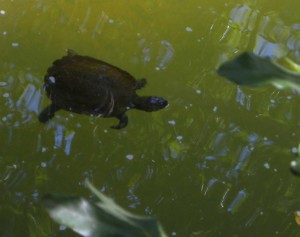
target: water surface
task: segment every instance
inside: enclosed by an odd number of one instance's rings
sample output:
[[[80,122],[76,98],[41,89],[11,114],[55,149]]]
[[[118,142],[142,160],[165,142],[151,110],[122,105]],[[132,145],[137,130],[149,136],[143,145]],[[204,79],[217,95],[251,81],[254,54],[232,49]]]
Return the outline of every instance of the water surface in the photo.
[[[1,193],[0,220],[1,236],[77,236],[70,231],[53,223],[39,203],[40,197],[49,192],[80,195],[88,197],[89,193],[82,183],[88,177],[98,188],[122,206],[137,214],[150,215],[158,218],[170,236],[298,236],[300,231],[293,218],[293,212],[299,209],[299,180],[288,173],[289,162],[293,159],[292,150],[299,142],[299,96],[291,91],[280,91],[274,88],[250,89],[233,85],[217,75],[216,70],[219,64],[245,50],[250,50],[264,56],[287,56],[299,63],[299,40],[300,32],[298,12],[299,1],[291,0],[285,4],[280,1],[220,1],[135,1],[61,1],[12,1],[2,0],[0,6],[0,69],[0,189]],[[54,60],[63,56],[67,47],[81,54],[96,57],[122,68],[138,78],[148,78],[148,85],[138,94],[163,96],[170,102],[169,108],[153,113],[138,111],[128,111],[129,124],[125,129],[118,131],[108,128],[117,121],[112,118],[98,119],[59,110],[53,121],[45,125],[38,122],[37,115],[49,102],[42,89],[44,73]]]

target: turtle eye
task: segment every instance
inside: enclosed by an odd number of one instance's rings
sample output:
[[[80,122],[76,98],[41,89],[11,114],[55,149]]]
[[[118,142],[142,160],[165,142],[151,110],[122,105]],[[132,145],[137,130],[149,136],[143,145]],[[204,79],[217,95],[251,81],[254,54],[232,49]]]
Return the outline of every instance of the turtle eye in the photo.
[[[151,97],[150,100],[150,104],[157,104],[158,102],[158,98],[156,97]]]

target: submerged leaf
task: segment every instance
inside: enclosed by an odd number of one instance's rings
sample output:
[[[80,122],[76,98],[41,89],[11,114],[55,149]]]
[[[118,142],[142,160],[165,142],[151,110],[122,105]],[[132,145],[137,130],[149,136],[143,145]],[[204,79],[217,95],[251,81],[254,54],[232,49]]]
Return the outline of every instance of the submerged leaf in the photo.
[[[112,236],[116,237],[120,236],[145,237],[164,237],[166,236],[161,226],[154,218],[138,216],[130,213],[114,203],[114,201],[107,197],[90,184],[88,182],[88,186],[92,193],[96,196],[97,200],[96,202],[77,197],[56,195],[49,194],[44,197],[43,202],[44,205],[47,209],[51,217],[57,222],[70,228],[74,231],[83,236],[92,237],[103,236],[107,237]]]
[[[256,87],[261,86],[268,84],[272,84],[280,88],[291,88],[300,91],[300,73],[299,66],[288,59],[285,59],[286,68],[280,65],[270,58],[268,57],[263,58],[256,55],[250,52],[245,52],[230,61],[226,62],[220,66],[218,70],[218,74],[222,76],[239,85],[244,85]]]

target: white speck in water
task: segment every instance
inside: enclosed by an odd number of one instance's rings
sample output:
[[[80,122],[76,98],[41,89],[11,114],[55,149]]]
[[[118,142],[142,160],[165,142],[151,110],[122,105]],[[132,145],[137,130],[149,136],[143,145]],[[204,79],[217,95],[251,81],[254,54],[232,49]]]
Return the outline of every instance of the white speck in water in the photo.
[[[4,98],[8,98],[9,97],[9,93],[4,93],[3,96]]]
[[[7,35],[7,32],[5,31],[1,34],[6,35]]]
[[[106,129],[104,129],[104,133],[108,133],[108,130]]]
[[[4,10],[0,10],[0,14],[3,15],[7,14],[6,13],[6,11]]]
[[[59,228],[60,231],[64,231],[68,228],[66,226],[62,225],[60,225]]]
[[[273,104],[275,104],[275,100],[271,99],[270,102]]]
[[[297,147],[293,147],[291,150],[293,154],[297,154],[298,152],[298,148]]]
[[[173,125],[174,125],[176,124],[175,120],[170,120],[169,119],[168,124]]]
[[[179,136],[181,135],[177,136],[177,140],[180,142],[182,142],[183,138],[183,136]]]
[[[33,197],[37,199],[39,196],[39,194],[36,190],[32,195]]]
[[[127,156],[126,154],[126,159],[131,160],[133,160],[134,156],[132,154],[128,154]]]
[[[109,19],[108,21],[110,24],[114,23],[114,20],[113,19]]]
[[[81,124],[80,123],[76,123],[76,125],[74,125],[78,128],[81,128]],[[69,116],[72,117],[74,116]]]
[[[291,165],[294,169],[297,165],[297,162],[294,160],[292,162],[291,160]]]
[[[191,27],[187,27],[184,29],[188,32],[192,32],[193,31]]]
[[[50,75],[49,79],[51,83],[55,84],[56,81],[55,77],[51,76]]]
[[[217,160],[217,158],[213,156],[207,156],[206,155],[205,160]]]
[[[270,169],[270,167],[269,163],[265,163],[264,166],[266,169]]]
[[[213,112],[215,112],[219,109],[217,108],[219,107],[215,106],[214,105]]]
[[[5,82],[0,82],[0,87],[8,86],[7,85],[7,83]]]
[[[160,69],[160,67],[155,67],[155,70],[159,71]]]
[[[288,100],[292,99],[292,96],[287,96],[287,99],[290,99]]]
[[[198,94],[201,94],[203,92],[200,90],[196,90],[197,95]]]
[[[41,167],[43,168],[47,167],[47,166],[46,162],[41,162]]]
[[[3,117],[2,120],[3,122],[7,121],[7,117]]]
[[[11,46],[12,44],[12,47],[19,47],[19,43],[17,42],[12,42]]]
[[[172,232],[171,234],[172,236],[176,236],[177,235],[176,232]]]
[[[43,147],[42,150],[43,153],[47,151],[47,148]]]

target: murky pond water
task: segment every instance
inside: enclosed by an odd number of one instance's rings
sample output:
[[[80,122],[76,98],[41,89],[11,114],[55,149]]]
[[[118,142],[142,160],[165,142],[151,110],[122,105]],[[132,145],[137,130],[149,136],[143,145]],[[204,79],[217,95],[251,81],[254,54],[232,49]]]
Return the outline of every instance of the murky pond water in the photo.
[[[0,236],[75,236],[77,235],[53,223],[39,203],[40,197],[49,192],[90,196],[83,183],[87,177],[102,191],[122,206],[135,213],[158,217],[169,236],[300,236],[300,228],[293,219],[293,212],[299,209],[299,180],[290,174],[288,167],[293,158],[292,149],[298,145],[300,136],[300,119],[299,96],[291,91],[280,91],[274,88],[250,89],[231,84],[216,74],[216,68],[222,62],[245,50],[251,50],[258,54],[282,57],[286,55],[300,63],[300,34],[299,1],[242,1],[135,1],[61,1],[15,1],[1,0],[0,5],[0,135],[0,189],[1,193],[0,220]],[[107,61],[129,72],[137,78],[148,78],[148,85],[137,93],[141,95],[157,95],[166,98],[170,104],[166,109],[153,113],[132,110],[128,112],[129,125],[121,131],[108,128],[117,121],[112,118],[101,119],[59,111],[51,122],[45,125],[38,122],[37,115],[49,101],[42,89],[44,74],[54,60],[64,55],[66,48]]]

